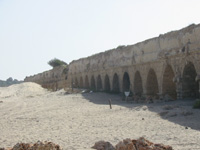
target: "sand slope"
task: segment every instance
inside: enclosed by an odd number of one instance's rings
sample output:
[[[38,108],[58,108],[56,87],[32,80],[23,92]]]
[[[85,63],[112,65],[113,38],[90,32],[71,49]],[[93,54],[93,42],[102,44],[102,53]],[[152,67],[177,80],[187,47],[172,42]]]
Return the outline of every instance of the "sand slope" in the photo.
[[[19,85],[15,85],[5,88],[0,88],[0,101],[4,101],[0,105],[0,147],[10,147],[14,145],[18,142],[35,142],[39,140],[44,141],[51,141],[58,144],[65,149],[70,150],[90,149],[96,141],[103,140],[110,141],[113,145],[117,144],[120,140],[127,138],[136,139],[143,136],[153,142],[157,143],[161,143],[172,146],[176,150],[194,150],[200,149],[200,116],[199,118],[200,110],[191,110],[192,101],[182,101],[153,104],[135,104],[122,102],[120,96],[101,93],[75,94],[65,95],[63,90],[57,92],[51,93],[43,89],[39,85],[32,83],[24,83]],[[113,109],[109,109],[108,100],[110,98],[112,99]],[[184,129],[186,125],[189,129]],[[162,116],[158,115],[163,112]],[[167,107],[176,105],[174,107]]]
[[[8,87],[0,87],[0,98],[9,98],[24,97],[41,95],[47,93],[47,90],[42,88],[41,86],[35,83],[28,82],[24,82],[26,83],[16,84],[12,85]]]

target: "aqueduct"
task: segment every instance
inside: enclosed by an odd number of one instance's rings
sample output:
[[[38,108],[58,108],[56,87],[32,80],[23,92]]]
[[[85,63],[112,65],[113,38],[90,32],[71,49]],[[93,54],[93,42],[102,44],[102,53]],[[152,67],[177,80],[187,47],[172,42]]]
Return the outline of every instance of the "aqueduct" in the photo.
[[[70,86],[81,88],[89,88],[93,90],[100,91],[116,92],[131,91],[135,94],[140,95],[162,96],[167,94],[175,99],[188,98],[195,98],[199,97],[200,89],[200,25],[191,25],[178,31],[173,31],[134,45],[124,46],[119,46],[118,48],[110,50],[71,62],[69,66],[68,78],[67,81]]]

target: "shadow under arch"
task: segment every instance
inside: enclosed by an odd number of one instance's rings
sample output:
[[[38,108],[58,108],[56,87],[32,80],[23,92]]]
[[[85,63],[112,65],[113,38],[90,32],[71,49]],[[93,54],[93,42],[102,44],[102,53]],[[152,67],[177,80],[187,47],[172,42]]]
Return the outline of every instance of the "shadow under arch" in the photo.
[[[126,71],[123,76],[123,92],[126,91],[130,91],[130,80],[129,75]]]
[[[191,62],[190,62],[185,65],[182,77],[183,77],[182,86],[183,98],[198,98],[199,96],[199,85],[197,81],[195,79],[197,75],[197,73],[195,69],[194,64]]]
[[[78,80],[76,76],[75,80],[74,87],[77,88],[79,87]]]
[[[109,76],[106,74],[104,81],[104,91],[106,92],[110,92],[110,83]]]
[[[164,72],[163,77],[162,92],[163,95],[166,95],[167,94],[174,99],[177,99],[176,85],[174,81],[173,80],[175,76],[174,72],[171,66],[169,65],[167,65]]]
[[[80,83],[79,87],[82,88],[83,88],[83,79],[81,75],[80,79]]]
[[[139,95],[137,96],[141,96],[143,93],[142,79],[139,71],[138,70],[135,74],[134,81],[134,94]]]
[[[119,93],[120,91],[119,78],[116,72],[113,77],[112,86],[113,87],[112,90],[113,93]]]
[[[91,78],[91,90],[96,91],[96,88],[95,79],[93,75]]]
[[[158,96],[159,91],[158,87],[158,83],[156,74],[154,70],[152,69],[150,69],[148,73],[146,86],[147,96],[153,96],[151,97]]]
[[[84,87],[88,89],[89,87],[89,82],[87,74],[85,77],[85,82]]]
[[[102,82],[101,77],[102,76],[98,75],[97,80],[97,91],[102,91],[103,90],[102,86]]]

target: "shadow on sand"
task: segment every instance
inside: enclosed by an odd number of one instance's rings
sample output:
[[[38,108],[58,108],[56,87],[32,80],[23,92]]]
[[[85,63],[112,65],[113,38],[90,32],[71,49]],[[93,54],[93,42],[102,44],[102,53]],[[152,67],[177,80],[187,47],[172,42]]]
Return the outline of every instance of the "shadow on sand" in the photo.
[[[81,95],[90,102],[100,105],[108,105],[108,109],[109,107],[109,98],[112,102],[112,106],[114,109],[114,105],[118,105],[124,107],[132,109],[138,109],[138,107],[146,106],[150,112],[151,111],[157,113],[161,118],[180,125],[185,127],[186,129],[189,128],[200,131],[200,109],[193,109],[192,107],[194,103],[195,100],[179,100],[166,102],[152,103],[149,104],[145,103],[136,103],[133,101],[129,102],[131,101],[125,102],[127,101],[122,100],[122,95],[118,94],[111,94],[98,92],[94,93],[85,93]]]

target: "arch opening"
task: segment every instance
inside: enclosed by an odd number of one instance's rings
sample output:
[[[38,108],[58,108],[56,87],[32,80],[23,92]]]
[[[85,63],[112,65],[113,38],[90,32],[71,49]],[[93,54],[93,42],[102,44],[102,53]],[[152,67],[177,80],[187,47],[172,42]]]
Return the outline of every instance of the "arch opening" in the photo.
[[[83,88],[83,79],[81,75],[80,80],[80,88]]]
[[[134,91],[135,95],[141,96],[143,93],[142,80],[141,76],[138,70],[135,74],[134,83]]]
[[[102,91],[103,90],[102,86],[102,82],[101,77],[102,76],[98,75],[97,80],[97,91]]]
[[[87,74],[85,77],[85,83],[84,87],[88,89],[89,87],[89,82]]]
[[[177,97],[176,86],[175,82],[173,82],[173,77],[174,79],[175,75],[171,66],[170,65],[166,65],[168,66],[166,67],[163,75],[163,81],[162,90],[162,94],[165,95],[163,96],[168,95],[174,99],[178,98]]]
[[[152,69],[150,69],[150,70],[147,77],[147,85],[146,83],[147,96],[150,96],[155,97],[156,96],[157,97],[159,92],[158,85],[157,77],[154,70]]]
[[[125,72],[123,78],[123,91],[130,91],[130,80],[129,76],[127,72]]]
[[[121,92],[120,91],[119,82],[119,78],[117,74],[115,73],[113,77],[113,82],[112,83],[113,87],[112,92],[117,93]]]
[[[197,75],[194,65],[191,62],[189,63],[184,67],[183,76],[183,86],[182,84],[183,92],[183,98],[198,98],[199,96],[199,87],[198,83],[195,79]]]
[[[91,88],[94,92],[96,89],[95,79],[93,75],[91,78]]]
[[[78,83],[78,79],[76,77],[75,80],[74,87],[77,88],[79,87]]]
[[[110,92],[110,81],[108,75],[106,75],[104,81],[104,86],[105,84],[104,88],[105,92]]]

